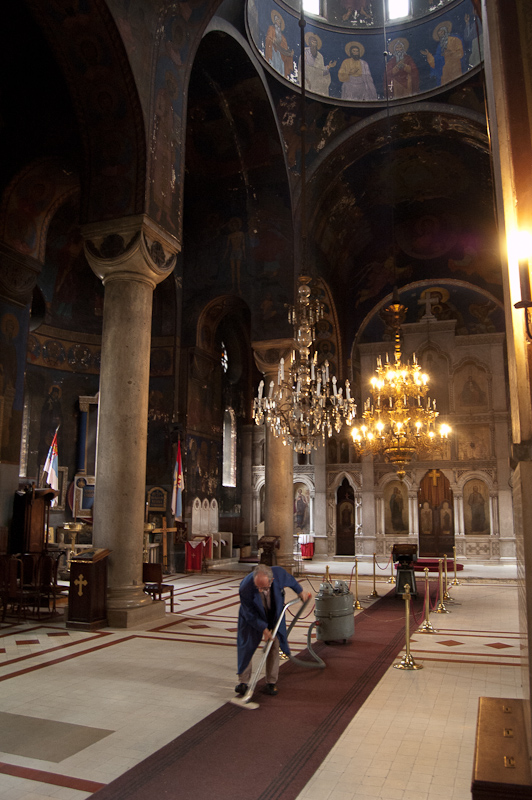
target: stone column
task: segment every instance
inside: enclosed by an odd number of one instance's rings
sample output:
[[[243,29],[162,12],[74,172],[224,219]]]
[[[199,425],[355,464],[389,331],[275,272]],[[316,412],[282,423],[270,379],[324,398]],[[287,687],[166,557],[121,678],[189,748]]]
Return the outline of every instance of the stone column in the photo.
[[[129,627],[165,615],[164,603],[152,601],[143,591],[142,574],[148,402],[152,303],[153,288],[171,273],[175,264],[176,242],[144,215],[113,222],[84,226],[86,256],[94,272],[102,279],[105,289],[101,361],[93,535],[94,545],[111,550],[108,560],[108,622],[113,627]]]
[[[271,431],[267,428],[265,440],[265,506],[264,510],[265,536],[280,536],[280,548],[276,552],[277,563],[291,572],[293,565],[293,530],[294,526],[293,509],[293,466],[294,452],[292,448],[284,444],[282,438],[276,438]],[[272,340],[274,341],[256,342],[252,344],[257,365],[264,376],[266,395],[272,380],[277,384],[279,362],[282,357],[288,360],[294,344],[292,340]]]
[[[0,382],[0,532],[5,537],[11,521],[14,495],[19,486],[20,446],[22,430],[23,406],[23,393],[25,369],[20,366],[25,363],[32,296],[42,264],[34,258],[17,252],[0,241],[0,321],[4,346],[0,355],[0,362],[3,378]]]

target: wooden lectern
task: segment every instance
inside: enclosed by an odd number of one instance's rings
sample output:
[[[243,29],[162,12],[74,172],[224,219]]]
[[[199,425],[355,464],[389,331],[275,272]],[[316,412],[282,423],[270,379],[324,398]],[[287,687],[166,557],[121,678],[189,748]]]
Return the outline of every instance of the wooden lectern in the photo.
[[[42,553],[46,548],[47,544],[50,506],[52,501],[57,495],[56,491],[48,488],[44,489],[36,489],[32,484],[15,493],[11,529],[9,535],[8,549],[9,553]]]
[[[107,585],[107,557],[111,551],[101,548],[82,552],[71,558],[70,567],[70,582],[68,612],[66,627],[81,630],[90,630],[107,626],[107,609],[106,605]]]

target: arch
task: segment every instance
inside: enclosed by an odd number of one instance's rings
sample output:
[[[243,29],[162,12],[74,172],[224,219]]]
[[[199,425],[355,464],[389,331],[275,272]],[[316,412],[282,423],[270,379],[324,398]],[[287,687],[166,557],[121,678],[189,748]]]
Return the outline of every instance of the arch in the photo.
[[[43,29],[67,82],[78,121],[82,145],[81,183],[85,187],[81,197],[81,221],[85,223],[118,218],[143,212],[146,177],[146,139],[142,108],[125,46],[114,19],[105,0],[94,0],[89,4],[65,4],[51,3],[46,0],[27,0],[39,25]]]
[[[213,356],[217,356],[216,345],[216,332],[220,324],[225,317],[232,313],[245,312],[249,314],[249,307],[244,301],[237,297],[232,295],[222,295],[215,298],[205,305],[199,315],[196,325],[196,346]]]
[[[79,191],[79,178],[75,172],[65,171],[63,162],[56,158],[47,158],[34,161],[26,166],[10,183],[4,191],[0,203],[0,239],[15,251],[33,258],[37,261],[43,263],[45,254],[47,232],[50,222],[58,208]]]

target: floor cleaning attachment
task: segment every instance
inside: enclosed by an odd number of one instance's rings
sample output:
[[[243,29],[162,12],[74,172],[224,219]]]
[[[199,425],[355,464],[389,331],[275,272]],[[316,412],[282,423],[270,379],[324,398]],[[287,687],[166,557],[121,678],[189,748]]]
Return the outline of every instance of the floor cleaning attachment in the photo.
[[[300,598],[295,598],[284,605],[283,609],[279,617],[272,633],[272,637],[265,645],[263,649],[263,654],[256,671],[246,693],[243,697],[238,697],[231,699],[232,703],[239,706],[250,709],[254,709],[259,708],[259,704],[251,700],[254,690],[269,653],[277,634],[280,625],[288,608],[296,603],[301,602]],[[291,628],[306,606],[309,600],[303,602],[290,627]]]

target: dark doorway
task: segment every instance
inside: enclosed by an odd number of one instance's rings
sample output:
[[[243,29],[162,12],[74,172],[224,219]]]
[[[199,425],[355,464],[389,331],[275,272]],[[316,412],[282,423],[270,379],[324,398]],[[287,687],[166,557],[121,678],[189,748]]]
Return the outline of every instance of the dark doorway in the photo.
[[[449,481],[439,470],[433,469],[424,476],[418,494],[419,524],[419,557],[441,557],[446,554],[449,558],[453,555],[454,537],[453,497]]]
[[[355,521],[354,492],[347,479],[344,479],[337,492],[337,532],[336,555],[355,555]]]

